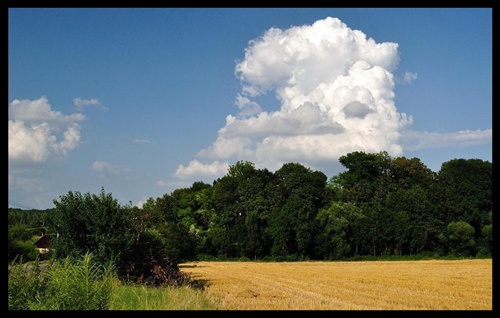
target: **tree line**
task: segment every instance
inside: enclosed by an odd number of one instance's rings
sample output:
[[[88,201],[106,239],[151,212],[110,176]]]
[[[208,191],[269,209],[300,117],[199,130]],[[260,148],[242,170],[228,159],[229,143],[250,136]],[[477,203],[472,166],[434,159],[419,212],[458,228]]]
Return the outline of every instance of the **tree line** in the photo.
[[[299,163],[285,163],[275,172],[258,168],[250,161],[238,161],[230,166],[226,174],[212,183],[194,182],[191,187],[178,189],[155,199],[150,197],[140,209],[130,203],[123,205],[102,189],[100,194],[81,193],[71,191],[55,200],[53,209],[31,213],[16,209],[9,209],[9,260],[19,254],[19,248],[15,250],[16,234],[42,226],[59,239],[53,239],[51,251],[58,257],[79,256],[91,251],[97,259],[103,262],[113,260],[122,276],[153,282],[168,280],[175,272],[160,269],[174,268],[182,261],[202,259],[297,260],[342,260],[366,257],[422,255],[437,257],[492,257],[492,162],[476,159],[454,159],[443,163],[438,173],[430,170],[418,158],[392,157],[386,152],[368,153],[358,151],[349,153],[338,159],[347,170],[329,178],[322,171],[315,171]]]

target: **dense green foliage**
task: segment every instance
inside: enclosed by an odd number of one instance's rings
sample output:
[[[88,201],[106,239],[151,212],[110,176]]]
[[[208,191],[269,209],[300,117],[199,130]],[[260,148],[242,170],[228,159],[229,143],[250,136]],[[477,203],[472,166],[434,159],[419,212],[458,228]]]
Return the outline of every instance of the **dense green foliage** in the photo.
[[[56,201],[54,210],[23,212],[9,208],[9,259],[21,254],[28,258],[29,251],[24,251],[18,243],[27,241],[26,231],[42,226],[55,237],[51,251],[59,257],[78,256],[91,251],[100,262],[113,261],[116,265],[120,276],[155,284],[183,278],[176,277],[177,263],[198,258],[230,259],[337,260],[361,257],[373,257],[422,255],[471,257],[492,256],[492,162],[475,159],[456,159],[443,163],[439,172],[432,172],[418,158],[392,157],[385,152],[374,153],[352,152],[338,159],[347,170],[329,178],[320,171],[314,171],[298,163],[287,163],[275,172],[255,168],[254,163],[239,161],[230,167],[226,175],[209,184],[198,181],[188,188],[179,189],[155,199],[151,198],[140,208],[128,205],[121,205],[103,189],[99,195],[69,192]]]
[[[22,223],[13,223],[11,226],[9,223],[8,234],[8,260],[12,261],[22,256],[24,261],[31,261],[35,260],[39,253],[34,244],[36,239],[33,234],[33,231],[24,224]]]
[[[103,263],[109,260],[116,264],[121,264],[133,241],[132,233],[129,228],[129,224],[131,209],[121,207],[111,194],[106,194],[103,189],[99,195],[82,193],[69,191],[66,195],[60,197],[60,201],[54,200],[55,210],[50,220],[50,228],[59,235],[59,239],[53,240],[53,249],[58,258],[71,257],[77,257],[90,251],[98,261]]]

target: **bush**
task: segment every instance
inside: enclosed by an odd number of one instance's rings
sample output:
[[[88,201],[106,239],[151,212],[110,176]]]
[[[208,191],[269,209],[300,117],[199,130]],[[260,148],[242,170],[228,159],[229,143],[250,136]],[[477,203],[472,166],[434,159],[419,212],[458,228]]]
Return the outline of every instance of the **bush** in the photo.
[[[21,259],[25,262],[30,261],[34,261],[37,257],[39,253],[34,244],[33,236],[30,230],[25,225],[21,224],[15,224],[8,227],[8,247],[7,252],[9,261],[14,261],[15,259],[18,263]]]
[[[170,255],[165,249],[166,244],[163,237],[159,231],[155,229],[149,229],[141,233],[140,237],[133,249],[133,254],[129,255],[129,260],[126,266],[126,274],[129,280],[133,282],[153,286],[160,286],[164,285],[173,286],[178,286],[183,284],[187,278],[179,269],[178,262],[175,258],[170,257]]]

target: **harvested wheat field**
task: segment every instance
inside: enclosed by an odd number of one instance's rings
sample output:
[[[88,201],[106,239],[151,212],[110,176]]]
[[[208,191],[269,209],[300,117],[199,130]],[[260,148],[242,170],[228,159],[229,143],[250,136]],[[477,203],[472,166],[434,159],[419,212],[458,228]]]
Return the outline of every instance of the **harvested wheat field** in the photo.
[[[277,263],[255,262],[196,262],[181,264],[179,268],[193,279],[205,284],[205,292],[220,302],[220,308],[227,310],[492,310],[492,259],[484,260],[436,260],[402,261],[328,262],[281,262]]]

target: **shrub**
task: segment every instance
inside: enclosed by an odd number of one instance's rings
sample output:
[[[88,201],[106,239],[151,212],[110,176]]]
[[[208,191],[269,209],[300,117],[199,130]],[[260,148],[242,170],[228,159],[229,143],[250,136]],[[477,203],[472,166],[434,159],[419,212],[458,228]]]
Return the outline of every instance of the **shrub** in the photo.
[[[173,286],[177,286],[181,285],[186,281],[186,277],[179,269],[177,260],[171,257],[165,248],[166,244],[163,237],[157,229],[148,229],[142,233],[133,250],[135,252],[129,256],[129,261],[126,267],[127,276],[130,281],[152,286],[160,286],[164,285]]]

